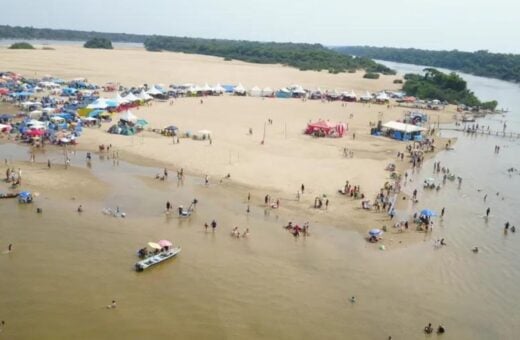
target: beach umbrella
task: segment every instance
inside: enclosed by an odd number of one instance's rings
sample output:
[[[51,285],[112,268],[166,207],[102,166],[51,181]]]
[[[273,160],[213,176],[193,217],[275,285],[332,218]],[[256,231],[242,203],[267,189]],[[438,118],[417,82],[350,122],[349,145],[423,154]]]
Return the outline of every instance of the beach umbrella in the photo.
[[[161,247],[171,247],[173,245],[172,242],[171,242],[167,240],[161,240],[157,242]]]
[[[148,242],[148,246],[151,248],[156,249],[160,249],[162,248],[161,245],[157,244],[159,243],[152,242]]]
[[[369,235],[371,236],[375,236],[375,237],[379,236],[383,234],[383,231],[380,229],[376,228],[369,230]]]
[[[429,209],[423,209],[420,213],[421,216],[430,217],[436,216],[437,214],[433,211]]]

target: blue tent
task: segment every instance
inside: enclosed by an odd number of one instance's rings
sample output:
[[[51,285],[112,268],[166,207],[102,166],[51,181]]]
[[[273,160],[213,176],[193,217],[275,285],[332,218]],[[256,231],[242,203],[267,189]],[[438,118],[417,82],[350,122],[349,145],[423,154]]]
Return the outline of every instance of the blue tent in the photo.
[[[236,86],[234,85],[223,85],[222,87],[224,88],[226,93],[232,93],[234,90]]]
[[[97,109],[95,110],[94,110],[90,112],[89,112],[88,116],[91,117],[92,117],[96,118],[100,116],[100,114],[104,112],[105,111],[101,109]]]

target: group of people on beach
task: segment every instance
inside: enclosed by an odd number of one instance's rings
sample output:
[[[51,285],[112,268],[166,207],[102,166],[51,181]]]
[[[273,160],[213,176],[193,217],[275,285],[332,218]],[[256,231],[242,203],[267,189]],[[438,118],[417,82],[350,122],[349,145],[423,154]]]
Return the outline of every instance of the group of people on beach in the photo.
[[[250,232],[249,228],[246,228],[244,232],[242,233],[241,234],[239,230],[237,225],[236,227],[233,228],[231,232],[231,236],[235,238],[241,238],[239,237],[245,238],[249,236]]]
[[[300,234],[304,236],[309,236],[309,222],[305,222],[301,227],[297,224],[293,224],[293,222],[289,221],[287,225],[283,227],[290,232],[294,237],[298,237],[301,235]]]

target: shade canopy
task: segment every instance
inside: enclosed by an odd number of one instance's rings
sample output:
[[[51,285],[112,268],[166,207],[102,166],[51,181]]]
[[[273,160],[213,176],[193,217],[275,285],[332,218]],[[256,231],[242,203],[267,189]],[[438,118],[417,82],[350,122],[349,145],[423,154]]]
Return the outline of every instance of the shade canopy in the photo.
[[[125,121],[134,123],[135,122],[138,120],[138,117],[134,115],[134,114],[129,111],[126,111],[120,118],[120,119]]]
[[[161,240],[157,242],[160,246],[165,247],[170,247],[174,244],[168,240]]]
[[[163,247],[159,244],[154,242],[148,242],[148,246],[153,249],[160,249]]]
[[[426,131],[426,129],[421,127],[409,124],[407,124],[395,121],[390,121],[382,125],[384,127],[388,129],[389,129],[402,132],[407,133],[419,132]]]

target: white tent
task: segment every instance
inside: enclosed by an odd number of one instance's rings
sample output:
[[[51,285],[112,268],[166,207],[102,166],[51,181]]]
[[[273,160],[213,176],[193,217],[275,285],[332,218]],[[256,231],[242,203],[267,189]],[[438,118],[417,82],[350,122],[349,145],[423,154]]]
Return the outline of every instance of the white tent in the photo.
[[[377,95],[376,100],[381,101],[387,101],[391,98],[385,93],[387,92],[382,92]]]
[[[120,93],[117,93],[116,97],[111,100],[117,103],[118,107],[119,105],[128,103],[129,101],[125,99],[122,97],[121,97]]]
[[[349,94],[350,97],[353,98],[357,98],[357,97],[356,93],[352,90]]]
[[[154,98],[152,97],[144,91],[144,89],[138,94],[138,98],[143,100],[146,101],[151,100]]]
[[[384,127],[388,129],[389,129],[406,133],[411,133],[415,132],[426,131],[426,129],[415,125],[407,124],[395,121],[390,121],[382,125]]]
[[[226,91],[224,87],[222,87],[220,83],[218,84],[214,87],[213,86],[213,91],[216,93],[225,93],[225,91]]]
[[[265,87],[262,91],[262,96],[267,97],[272,96],[274,92],[270,87]]]
[[[146,92],[146,93],[153,96],[154,95],[159,95],[163,93],[163,92],[158,89],[154,86],[153,86],[147,91]]]
[[[239,85],[234,88],[233,92],[236,94],[242,95],[246,93],[246,90],[240,82]]]
[[[213,90],[212,89],[206,82],[205,84],[201,89],[201,91],[205,92],[209,92]]]
[[[108,105],[105,98],[98,98],[98,99],[91,103],[92,104],[87,105],[87,109],[104,109],[108,107]]]
[[[367,101],[367,102],[372,100],[373,98],[372,94],[370,92],[366,91],[366,93],[362,96],[359,98],[363,101]]]
[[[138,117],[134,115],[134,114],[129,111],[126,111],[125,113],[121,115],[120,120],[123,120],[129,122],[135,123],[137,121]]]
[[[253,86],[255,87],[251,88],[250,93],[249,91],[250,96],[256,97],[260,97],[262,94],[262,90],[257,86]]]
[[[124,97],[123,98],[129,102],[133,102],[141,100],[133,94],[134,93],[131,93],[131,92]]]

